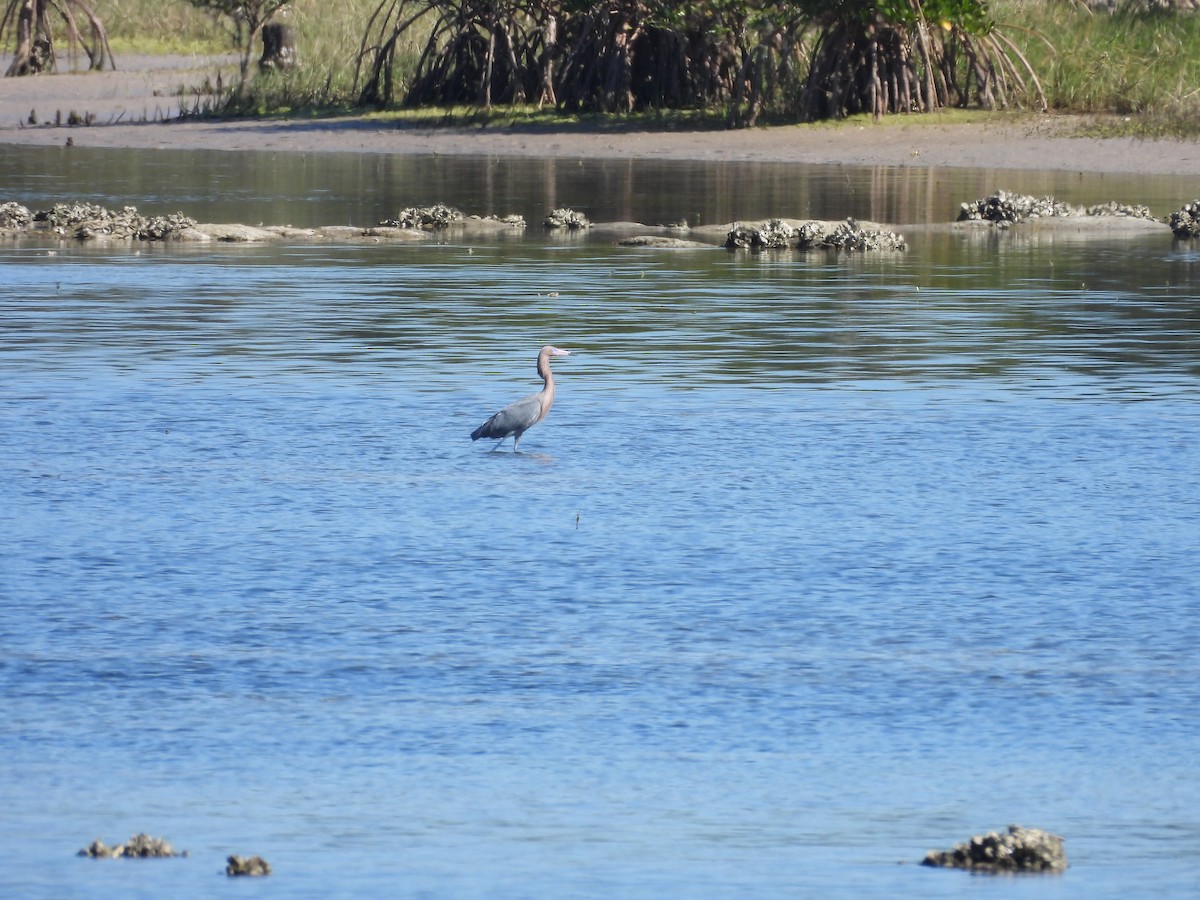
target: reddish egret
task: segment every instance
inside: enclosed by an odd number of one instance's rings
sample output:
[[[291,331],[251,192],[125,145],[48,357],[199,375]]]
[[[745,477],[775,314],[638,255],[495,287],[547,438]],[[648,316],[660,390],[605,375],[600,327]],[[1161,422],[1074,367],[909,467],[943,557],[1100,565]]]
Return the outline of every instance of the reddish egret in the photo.
[[[567,356],[570,351],[547,345],[541,349],[537,361],[537,371],[544,383],[541,391],[530,395],[504,408],[492,416],[470,435],[473,441],[482,437],[498,439],[502,441],[510,435],[514,436],[514,453],[517,449],[523,433],[546,417],[550,410],[555,396],[555,385],[550,363],[550,356]]]

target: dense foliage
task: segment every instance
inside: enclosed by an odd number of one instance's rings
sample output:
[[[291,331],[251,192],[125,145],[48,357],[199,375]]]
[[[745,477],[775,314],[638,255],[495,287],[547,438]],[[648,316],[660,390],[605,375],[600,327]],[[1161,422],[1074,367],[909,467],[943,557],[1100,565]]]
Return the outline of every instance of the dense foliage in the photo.
[[[985,108],[1013,105],[1031,95],[1042,109],[1047,105],[1038,78],[1017,46],[998,30],[983,0],[832,0],[799,0],[799,5],[822,24],[814,47],[800,110],[804,119],[820,119],[861,112],[877,115],[976,104]]]
[[[1015,45],[999,33],[983,0],[809,0],[713,0],[686,3],[646,0],[384,0],[371,18],[362,41],[363,103],[379,105],[547,103],[568,111],[626,112],[649,108],[680,109],[726,107],[733,124],[752,124],[764,108],[802,119],[838,117],[858,112],[880,114],[976,103],[985,107],[1012,105],[1032,96],[1044,106],[1036,76]],[[397,53],[406,44],[419,48],[407,77],[400,78]]]

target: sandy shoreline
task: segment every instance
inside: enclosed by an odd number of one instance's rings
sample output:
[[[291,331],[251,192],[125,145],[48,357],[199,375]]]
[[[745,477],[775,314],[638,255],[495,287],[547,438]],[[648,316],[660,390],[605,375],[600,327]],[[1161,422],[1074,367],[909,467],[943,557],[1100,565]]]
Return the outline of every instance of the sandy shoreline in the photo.
[[[880,123],[788,126],[734,131],[646,131],[633,128],[577,128],[567,129],[398,126],[366,118],[193,121],[161,121],[178,113],[180,86],[198,84],[217,73],[220,61],[177,58],[119,59],[117,72],[55,74],[28,78],[0,78],[0,145],[63,146],[69,137],[76,147],[325,153],[330,152],[745,161],[909,167],[958,167],[1161,175],[1200,174],[1200,141],[1071,138],[1074,122],[1065,118],[1033,117],[1017,122],[1002,116],[986,124],[943,124],[934,117],[897,117]],[[54,125],[56,117],[64,123],[71,112],[92,118],[91,126]]]

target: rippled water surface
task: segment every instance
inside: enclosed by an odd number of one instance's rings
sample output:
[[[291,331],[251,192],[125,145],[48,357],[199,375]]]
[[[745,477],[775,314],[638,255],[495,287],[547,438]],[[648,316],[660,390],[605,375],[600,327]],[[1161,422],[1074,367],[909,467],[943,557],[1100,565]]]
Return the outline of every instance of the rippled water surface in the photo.
[[[394,246],[0,246],[0,503],[7,526],[0,548],[0,888],[12,897],[214,896],[226,854],[263,854],[277,871],[257,890],[281,896],[568,897],[988,896],[1194,896],[1200,889],[1200,612],[1196,548],[1200,543],[1200,253],[1163,237],[1096,242],[915,233],[905,255],[854,257],[637,251],[530,230],[511,239]],[[671,204],[678,182],[706,187],[702,220],[792,213],[753,170],[685,166],[660,193],[622,175],[628,203],[590,167],[592,193],[545,176],[545,163],[476,162],[507,194],[486,203],[475,176],[439,181],[443,160],[404,161],[405,178],[470,211],[539,213],[562,204],[655,222],[697,215]],[[925,198],[949,213],[992,173],[901,177],[892,172],[788,172],[773,176],[819,197],[820,213],[925,222]],[[383,161],[282,159],[255,221],[366,221],[404,192],[392,184],[385,202],[366,189]],[[1015,821],[1064,834],[1072,869],[1051,880],[987,880],[915,866],[924,852]],[[535,388],[534,355],[548,341],[575,351],[557,363],[558,403],[515,453],[466,437],[490,412]],[[207,220],[246,219],[242,186],[226,207],[200,187],[207,156],[157,154],[153,165],[177,174],[127,201],[154,212],[199,206]],[[0,176],[7,195],[35,207],[79,191],[79,172],[23,156]],[[95,836],[114,843],[140,830],[169,838],[189,859],[140,864],[74,858]],[[97,199],[117,207],[131,172],[102,154]],[[748,211],[713,186],[723,178],[756,188]],[[1145,183],[1165,214],[1178,183]],[[1071,202],[1114,199],[1089,182]],[[321,186],[348,199],[328,207],[313,196]]]

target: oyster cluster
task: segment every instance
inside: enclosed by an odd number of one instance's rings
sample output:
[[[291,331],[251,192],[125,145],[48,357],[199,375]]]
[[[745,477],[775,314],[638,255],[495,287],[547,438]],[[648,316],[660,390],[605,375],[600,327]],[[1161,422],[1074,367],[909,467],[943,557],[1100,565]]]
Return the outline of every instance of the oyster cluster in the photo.
[[[166,241],[176,239],[181,232],[193,228],[197,221],[179,212],[164,216],[139,217],[140,225],[133,236],[138,240],[157,241]]]
[[[1113,201],[1088,207],[1073,206],[1049,196],[1036,197],[1000,190],[991,196],[961,204],[958,221],[980,220],[994,223],[1000,227],[1007,227],[1032,219],[1056,217],[1106,216],[1151,219],[1155,218],[1147,206],[1138,204],[1120,204]]]
[[[99,839],[94,840],[88,847],[79,851],[77,855],[92,858],[163,858],[181,856],[187,857],[187,850],[180,853],[175,851],[170,843],[163,839],[152,837],[144,833],[140,833],[131,837],[128,842],[109,847]]]
[[[427,207],[411,207],[401,210],[397,218],[385,220],[380,226],[406,228],[426,230],[442,230],[463,219],[463,214],[458,210],[444,204],[437,204]]]
[[[188,851],[176,852],[170,843],[163,839],[152,837],[144,833],[140,833],[131,837],[127,842],[110,847],[99,839],[94,840],[89,846],[78,851],[77,856],[99,859],[128,858],[157,858],[188,857]],[[238,876],[260,877],[270,875],[272,871],[270,864],[260,856],[245,857],[230,855],[227,859],[225,874],[231,877]]]
[[[961,868],[976,871],[998,873],[1033,872],[1061,872],[1068,866],[1062,837],[1040,829],[1010,825],[1006,834],[991,832],[985,835],[977,835],[947,851],[930,851],[922,861],[925,866]]]
[[[1173,233],[1176,238],[1185,239],[1200,237],[1200,198],[1185,205],[1179,210],[1170,215],[1168,223]],[[0,217],[4,214],[0,209]]]
[[[262,877],[272,874],[270,864],[260,856],[246,858],[236,855],[231,855],[227,858],[226,875],[233,877],[239,876]]]
[[[1028,195],[1019,195],[1002,189],[991,196],[961,204],[958,221],[977,220],[989,221],[1003,227],[1037,218],[1078,215],[1077,208],[1048,196],[1039,198]]]
[[[783,219],[771,219],[759,226],[749,225],[737,221],[728,233],[725,246],[731,249],[751,249],[755,250],[788,249],[798,245],[800,230]]]
[[[489,215],[482,218],[486,221],[494,221],[516,228],[526,228],[526,223],[524,217],[518,214],[511,214],[503,216]]]
[[[851,218],[839,224],[831,231],[826,233],[820,240],[819,246],[849,251],[867,251],[886,250],[901,251],[907,249],[904,237],[892,231],[863,229]]]
[[[180,213],[164,216],[147,217],[139,214],[134,206],[125,206],[119,211],[112,211],[96,204],[75,203],[71,204],[57,204],[49,210],[41,210],[32,214],[29,222],[41,225],[62,236],[69,236],[84,240],[105,237],[139,240],[169,240],[177,238],[180,233],[195,226],[196,221]]]
[[[411,207],[401,210],[397,217],[382,221],[375,227],[384,228],[399,228],[429,231],[438,231],[447,229],[468,219],[479,221],[493,221],[516,228],[525,228],[525,222],[521,215],[494,216],[466,216],[459,210],[444,204],[436,204],[428,207]]]
[[[767,250],[772,249],[832,249],[850,251],[903,250],[907,248],[904,238],[895,232],[862,228],[852,217],[834,226],[818,221],[808,221],[795,226],[782,219],[772,219],[760,225],[735,224],[728,233],[724,247],[731,249]]]
[[[585,215],[577,211],[567,208],[556,208],[544,220],[545,228],[566,228],[570,230],[579,230],[589,228],[591,223]]]
[[[33,219],[33,215],[29,209],[20,204],[11,201],[0,204],[0,228],[7,229],[21,229],[27,226]]]
[[[1084,214],[1088,216],[1107,216],[1137,218],[1152,220],[1156,219],[1147,206],[1140,204],[1121,204],[1114,201],[1109,201],[1102,204],[1097,204],[1085,208]]]

